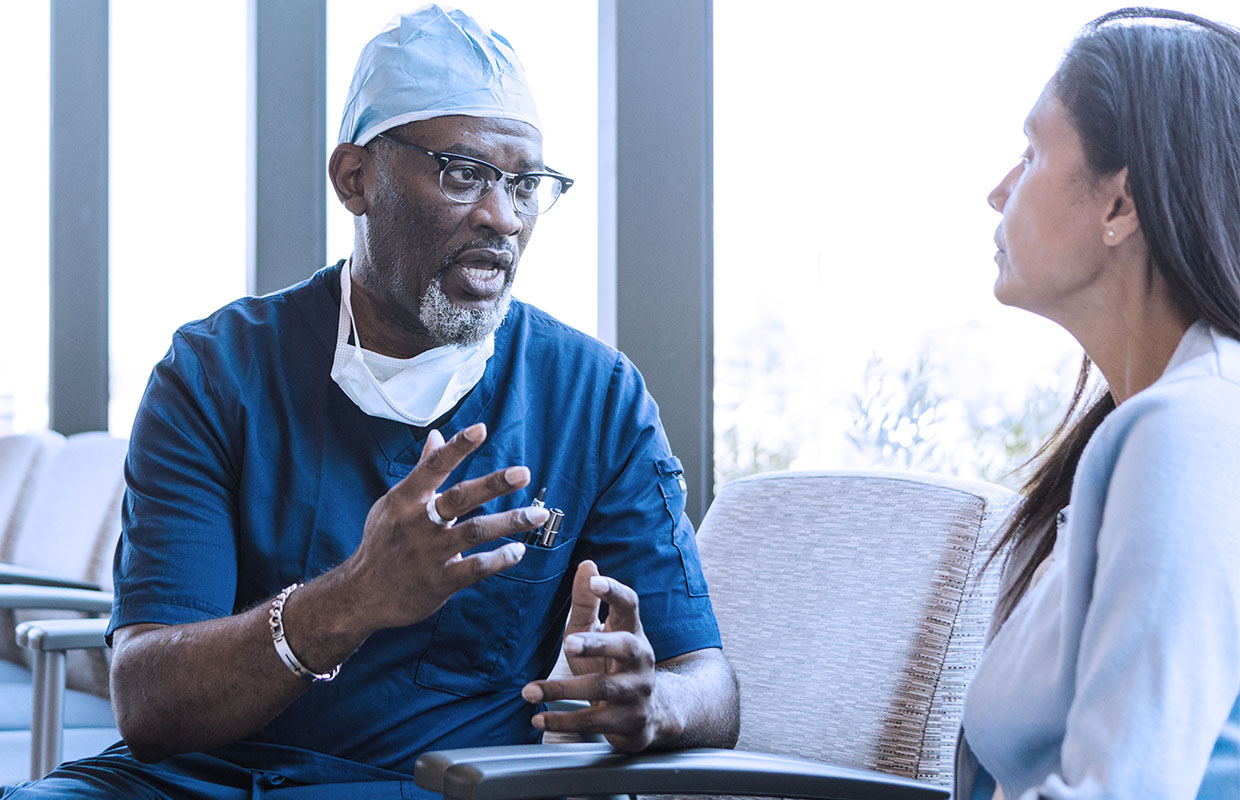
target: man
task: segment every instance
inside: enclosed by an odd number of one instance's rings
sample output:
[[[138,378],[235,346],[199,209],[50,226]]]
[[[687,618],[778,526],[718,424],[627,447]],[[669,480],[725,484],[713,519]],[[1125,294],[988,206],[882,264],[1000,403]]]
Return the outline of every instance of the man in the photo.
[[[543,165],[538,120],[519,64],[507,42],[462,14],[432,6],[403,17],[362,51],[329,173],[338,197],[356,219],[353,257],[281,293],[239,301],[177,332],[170,352],[155,369],[132,433],[112,624],[112,699],[125,742],[15,792],[13,796],[250,797],[310,786],[316,796],[406,797],[415,792],[410,776],[416,755],[429,749],[538,741],[541,730],[601,732],[619,749],[734,743],[738,726],[735,680],[724,658],[684,505],[681,472],[637,371],[622,355],[509,297],[513,276],[536,221],[572,183]],[[574,677],[547,681],[562,635]],[[559,697],[589,700],[587,710],[550,713],[542,703]]]

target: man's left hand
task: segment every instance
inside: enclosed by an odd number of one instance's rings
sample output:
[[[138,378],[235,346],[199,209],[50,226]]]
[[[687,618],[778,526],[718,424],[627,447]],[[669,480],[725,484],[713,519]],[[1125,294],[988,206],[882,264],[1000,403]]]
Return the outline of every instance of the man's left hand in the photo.
[[[653,650],[642,629],[638,611],[638,596],[633,589],[613,579],[601,576],[592,560],[580,563],[573,582],[572,605],[562,646],[574,676],[566,679],[532,681],[521,691],[526,702],[537,703],[563,699],[588,700],[590,708],[567,712],[545,712],[534,715],[532,724],[543,731],[601,733],[618,751],[637,752],[657,742],[675,741],[684,726],[661,700]],[[605,623],[599,620],[600,603],[607,602],[609,611]]]

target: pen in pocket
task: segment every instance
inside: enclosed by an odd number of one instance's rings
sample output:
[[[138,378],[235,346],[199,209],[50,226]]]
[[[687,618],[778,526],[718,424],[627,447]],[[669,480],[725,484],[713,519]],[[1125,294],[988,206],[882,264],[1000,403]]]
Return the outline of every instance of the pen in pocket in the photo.
[[[550,508],[547,520],[540,529],[529,531],[525,538],[525,544],[547,548],[553,547],[565,513],[559,508]],[[542,487],[536,497],[530,505],[536,508],[545,508],[546,487]]]

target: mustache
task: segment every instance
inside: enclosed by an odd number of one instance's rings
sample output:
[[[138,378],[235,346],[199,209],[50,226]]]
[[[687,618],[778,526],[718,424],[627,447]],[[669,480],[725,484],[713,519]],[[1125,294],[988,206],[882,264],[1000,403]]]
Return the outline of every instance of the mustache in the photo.
[[[519,258],[519,253],[512,243],[501,237],[482,237],[462,245],[445,257],[438,272],[439,275],[444,275],[464,252],[476,249],[486,249],[506,252],[511,255],[511,262],[507,267],[496,265],[510,275],[517,265]]]

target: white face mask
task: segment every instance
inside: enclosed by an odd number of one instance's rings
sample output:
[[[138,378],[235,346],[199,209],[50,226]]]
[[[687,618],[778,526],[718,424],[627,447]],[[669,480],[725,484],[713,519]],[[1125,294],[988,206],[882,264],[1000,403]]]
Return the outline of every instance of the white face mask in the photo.
[[[350,399],[366,414],[420,427],[425,427],[448,411],[479,382],[485,370],[486,363],[494,351],[494,333],[475,345],[461,347],[450,345],[434,348],[409,359],[398,359],[367,351],[349,341],[350,331],[354,342],[360,344],[351,308],[350,262],[346,262],[341,272],[341,299],[337,340],[331,376]],[[380,381],[372,371],[372,366],[388,377]]]

